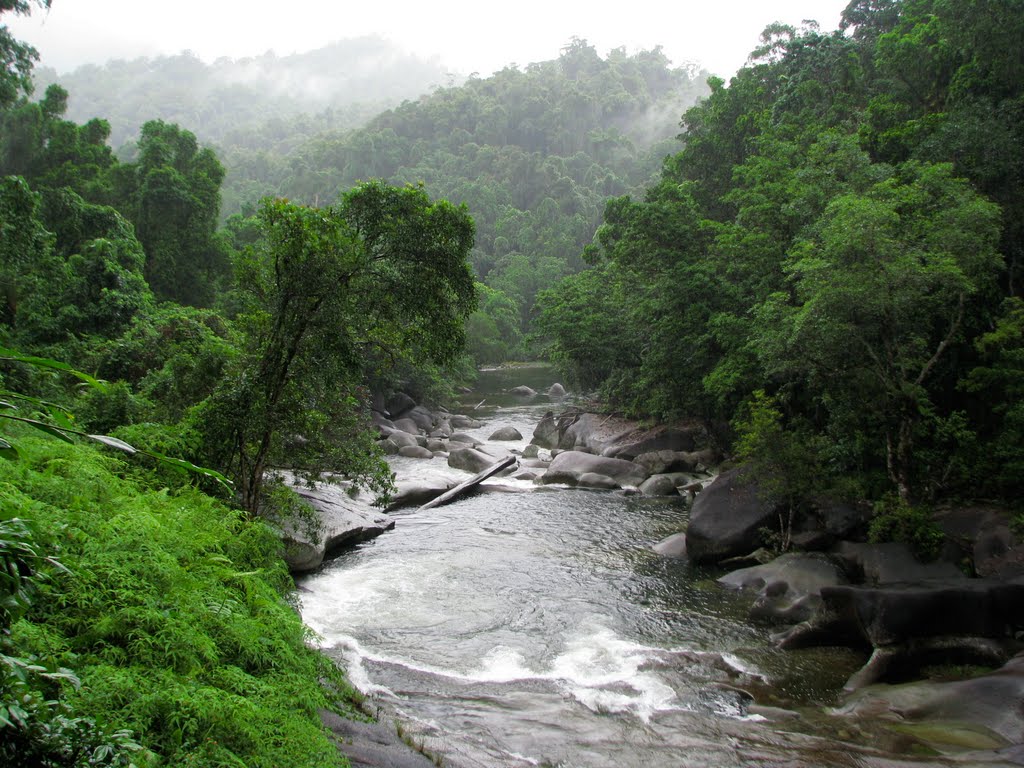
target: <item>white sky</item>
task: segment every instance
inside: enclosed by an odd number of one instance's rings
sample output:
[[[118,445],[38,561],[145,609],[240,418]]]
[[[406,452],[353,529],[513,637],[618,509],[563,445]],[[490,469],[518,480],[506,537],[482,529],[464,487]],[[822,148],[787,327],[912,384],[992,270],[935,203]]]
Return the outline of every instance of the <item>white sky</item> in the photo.
[[[731,76],[756,45],[760,31],[773,20],[798,25],[804,19],[816,19],[824,30],[835,29],[847,0],[636,0],[609,2],[605,0],[519,0],[492,4],[481,0],[409,1],[294,0],[285,3],[254,0],[54,0],[49,13],[35,9],[31,17],[2,16],[16,37],[37,47],[42,63],[63,72],[83,63],[191,51],[208,62],[222,56],[241,58],[274,50],[279,56],[311,50],[341,39],[377,34],[425,57],[436,56],[454,72],[486,76],[510,63],[525,64],[557,57],[560,49],[574,36],[588,40],[601,54],[623,45],[630,52],[660,44],[676,65],[695,60],[716,74]]]

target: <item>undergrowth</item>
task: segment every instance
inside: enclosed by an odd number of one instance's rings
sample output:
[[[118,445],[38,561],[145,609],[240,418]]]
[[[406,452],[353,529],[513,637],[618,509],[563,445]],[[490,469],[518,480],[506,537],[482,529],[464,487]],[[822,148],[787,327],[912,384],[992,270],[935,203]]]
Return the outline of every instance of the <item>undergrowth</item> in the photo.
[[[292,767],[340,766],[346,764],[320,724],[318,709],[324,706],[357,718],[356,696],[338,669],[309,645],[310,635],[288,597],[293,584],[279,555],[279,541],[269,528],[197,491],[148,488],[122,476],[122,461],[93,448],[27,438],[19,442],[20,462],[0,461],[0,520],[27,520],[40,537],[36,545],[65,566],[39,582],[30,610],[10,627],[10,646],[41,668],[74,670],[66,679],[47,678],[47,701],[59,701],[61,718],[85,718],[94,731],[130,735],[142,746],[132,754],[133,765]],[[0,727],[0,759],[10,739],[12,732]],[[46,764],[73,765],[94,763],[56,762]],[[49,719],[33,727],[51,727]]]

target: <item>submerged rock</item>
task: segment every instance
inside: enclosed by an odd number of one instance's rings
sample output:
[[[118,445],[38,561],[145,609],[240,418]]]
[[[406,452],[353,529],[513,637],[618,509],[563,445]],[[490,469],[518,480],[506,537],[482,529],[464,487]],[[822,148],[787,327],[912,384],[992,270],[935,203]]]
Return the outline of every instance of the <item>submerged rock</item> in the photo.
[[[520,385],[509,390],[510,394],[521,397],[533,397],[538,394],[535,390],[525,385]]]

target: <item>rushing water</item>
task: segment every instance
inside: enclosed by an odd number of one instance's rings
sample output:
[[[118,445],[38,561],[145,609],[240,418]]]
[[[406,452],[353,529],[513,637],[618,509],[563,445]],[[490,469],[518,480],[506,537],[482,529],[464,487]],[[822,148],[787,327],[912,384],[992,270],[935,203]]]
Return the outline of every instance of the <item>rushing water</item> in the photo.
[[[528,482],[490,481],[510,490],[477,495],[427,512],[399,512],[394,530],[328,563],[301,583],[304,620],[322,636],[324,650],[344,663],[354,683],[381,703],[386,715],[402,719],[403,727],[451,766],[564,766],[568,768],[711,766],[886,766],[923,764],[890,753],[898,744],[878,742],[879,734],[824,713],[833,692],[862,659],[842,652],[779,653],[772,648],[765,630],[746,621],[746,602],[718,587],[710,575],[652,553],[651,545],[684,525],[687,513],[684,503],[605,492],[535,487]],[[546,388],[552,381],[550,371],[537,369],[487,374],[468,409],[484,396],[487,427],[471,432],[484,439],[499,426],[515,425],[526,439],[510,447],[524,448],[539,417],[552,405],[542,396],[529,403],[498,396],[499,391],[520,383]],[[468,476],[447,467],[444,460],[394,459],[399,477]],[[800,710],[802,716],[775,718],[770,710],[747,707],[740,689],[754,692],[758,702]]]

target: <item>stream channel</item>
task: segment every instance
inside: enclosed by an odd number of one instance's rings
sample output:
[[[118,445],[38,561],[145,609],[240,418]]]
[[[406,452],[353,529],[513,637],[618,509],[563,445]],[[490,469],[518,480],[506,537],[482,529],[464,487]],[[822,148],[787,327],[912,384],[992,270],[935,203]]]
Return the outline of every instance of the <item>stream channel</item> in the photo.
[[[964,765],[955,761],[900,754],[906,747],[889,729],[829,713],[844,680],[865,658],[836,648],[784,653],[772,647],[768,628],[751,624],[746,615],[750,601],[717,586],[714,574],[653,553],[652,545],[686,525],[685,501],[561,487],[538,487],[529,482],[496,478],[487,482],[514,490],[474,495],[421,513],[412,508],[395,512],[396,529],[337,557],[300,581],[303,620],[322,637],[322,649],[346,668],[352,682],[380,706],[381,719],[398,719],[409,736],[454,768],[558,766],[565,768],[669,768],[704,766],[879,766]],[[527,402],[501,393],[522,383],[544,392],[554,379],[550,368],[487,371],[459,411],[487,421],[483,428],[466,431],[484,441],[499,426],[514,425],[525,439],[504,446],[523,450],[543,412],[563,406],[541,395]],[[392,457],[392,467],[403,480],[441,476],[464,481],[469,474],[448,468],[446,461]],[[759,707],[749,708],[737,689],[753,692]]]

